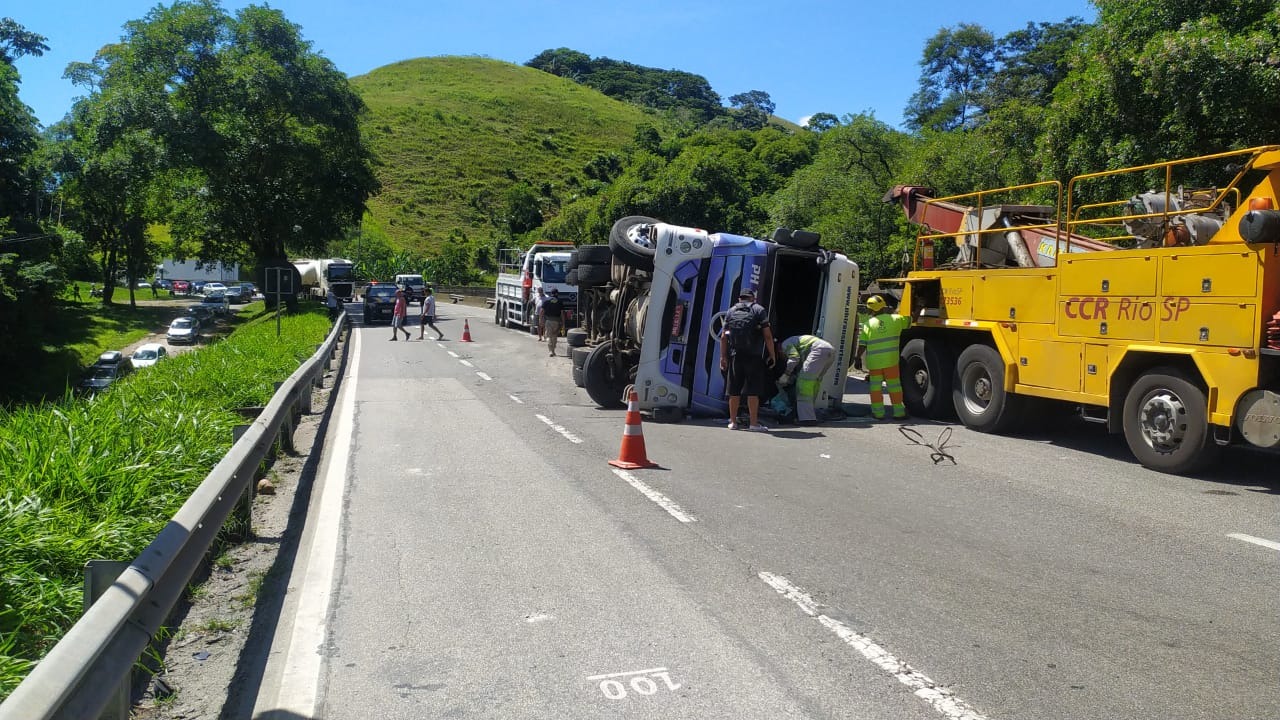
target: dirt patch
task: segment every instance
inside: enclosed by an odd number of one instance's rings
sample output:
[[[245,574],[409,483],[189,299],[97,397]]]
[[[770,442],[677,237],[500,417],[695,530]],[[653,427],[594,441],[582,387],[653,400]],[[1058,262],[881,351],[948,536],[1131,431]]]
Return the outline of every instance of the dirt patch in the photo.
[[[323,387],[313,390],[312,413],[301,416],[293,435],[294,450],[279,453],[263,477],[273,485],[273,494],[256,493],[252,506],[252,531],[250,539],[218,550],[210,557],[207,572],[193,580],[183,604],[175,609],[170,626],[161,636],[148,664],[160,669],[154,678],[136,678],[132,717],[144,720],[176,720],[250,718],[261,676],[261,666],[272,640],[308,503],[327,424],[330,396],[341,367],[337,361],[325,375]],[[346,351],[340,342],[339,356]]]

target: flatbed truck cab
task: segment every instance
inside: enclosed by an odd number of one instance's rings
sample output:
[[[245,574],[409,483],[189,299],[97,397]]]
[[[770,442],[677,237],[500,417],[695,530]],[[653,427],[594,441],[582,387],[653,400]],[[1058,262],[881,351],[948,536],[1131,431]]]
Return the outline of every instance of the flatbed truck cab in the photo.
[[[1123,435],[1136,458],[1149,469],[1178,474],[1195,473],[1213,462],[1221,446],[1242,442],[1274,451],[1280,445],[1280,146],[1267,146],[1074,177],[1064,188],[1054,181],[934,199],[920,188],[898,186],[885,197],[901,202],[909,218],[920,226],[912,272],[889,281],[903,284],[902,307],[915,321],[903,336],[901,361],[905,398],[912,414],[940,418],[954,413],[967,427],[984,432],[1008,431],[1051,412],[1055,403],[1081,407],[1084,415]],[[1105,198],[1099,188],[1142,187],[1145,181],[1155,188],[1129,197]],[[1024,197],[1049,200],[1050,206],[1021,201]],[[1205,185],[1210,176],[1226,182],[1222,185]]]

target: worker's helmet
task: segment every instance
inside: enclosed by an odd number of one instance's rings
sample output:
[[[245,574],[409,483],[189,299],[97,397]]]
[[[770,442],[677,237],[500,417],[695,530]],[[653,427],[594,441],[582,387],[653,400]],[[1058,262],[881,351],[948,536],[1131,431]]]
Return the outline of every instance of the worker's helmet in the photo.
[[[874,295],[869,298],[866,303],[869,310],[873,312],[878,312],[882,310],[886,307],[886,304],[882,297],[878,295]]]

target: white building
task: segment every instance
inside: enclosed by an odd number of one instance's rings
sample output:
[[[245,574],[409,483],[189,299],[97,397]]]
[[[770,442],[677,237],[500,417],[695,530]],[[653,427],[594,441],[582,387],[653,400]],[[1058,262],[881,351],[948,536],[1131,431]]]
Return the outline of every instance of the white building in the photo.
[[[180,260],[166,259],[156,266],[155,280],[178,280],[216,282],[238,282],[240,278],[240,264],[225,264],[219,261],[202,263],[196,259]]]

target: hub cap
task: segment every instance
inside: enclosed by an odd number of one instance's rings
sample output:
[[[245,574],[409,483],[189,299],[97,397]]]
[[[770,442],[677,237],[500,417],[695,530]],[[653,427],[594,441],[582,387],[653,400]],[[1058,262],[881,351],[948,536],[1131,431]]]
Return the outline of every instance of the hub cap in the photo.
[[[1170,453],[1178,449],[1186,434],[1186,411],[1185,406],[1179,397],[1168,389],[1158,389],[1147,395],[1139,409],[1139,423],[1144,440],[1153,450],[1163,453]]]
[[[975,363],[966,370],[964,380],[964,400],[968,410],[975,415],[981,415],[987,410],[991,402],[993,393],[993,385],[990,376],[981,365]]]

